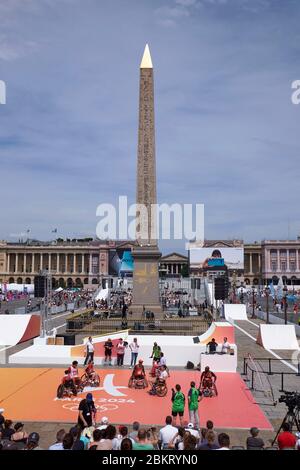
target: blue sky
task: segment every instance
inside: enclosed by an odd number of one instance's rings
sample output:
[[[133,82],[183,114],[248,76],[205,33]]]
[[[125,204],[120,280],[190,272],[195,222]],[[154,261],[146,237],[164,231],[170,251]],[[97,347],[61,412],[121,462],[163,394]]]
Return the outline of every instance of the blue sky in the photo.
[[[0,106],[0,187],[1,213],[0,238],[13,240],[30,228],[32,238],[51,239],[51,230],[57,227],[59,236],[94,236],[97,222],[96,207],[102,202],[115,202],[119,194],[125,194],[134,202],[137,141],[139,65],[145,44],[149,43],[155,70],[156,138],[158,202],[205,203],[205,238],[242,238],[246,241],[295,237],[300,233],[299,189],[300,173],[300,107],[291,103],[291,83],[300,77],[300,1],[294,0],[0,0],[0,79],[5,80],[7,88],[7,104]],[[184,242],[162,242],[163,251],[184,249]]]

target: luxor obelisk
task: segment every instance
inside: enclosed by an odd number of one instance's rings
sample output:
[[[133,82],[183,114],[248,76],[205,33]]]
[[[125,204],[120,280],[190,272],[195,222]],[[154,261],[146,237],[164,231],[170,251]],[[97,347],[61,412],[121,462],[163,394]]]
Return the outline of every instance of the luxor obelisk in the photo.
[[[138,139],[137,180],[137,192],[136,196],[137,210],[136,238],[139,245],[133,249],[132,253],[134,260],[132,313],[137,314],[143,313],[143,309],[152,311],[156,314],[162,312],[160,301],[158,264],[161,254],[158,249],[156,229],[156,205],[157,201],[156,192],[155,134],[154,113],[154,86],[153,67],[150,53],[148,45],[146,45],[140,68],[139,122]]]

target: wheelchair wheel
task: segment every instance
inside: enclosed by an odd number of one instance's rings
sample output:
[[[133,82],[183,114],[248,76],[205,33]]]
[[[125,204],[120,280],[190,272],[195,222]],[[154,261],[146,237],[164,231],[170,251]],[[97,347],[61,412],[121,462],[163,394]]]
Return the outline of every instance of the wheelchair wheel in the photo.
[[[128,388],[133,388],[133,380],[131,376],[128,383]]]
[[[100,384],[100,376],[97,374],[96,373],[92,384],[93,387],[98,387]]]
[[[62,397],[63,399],[65,388],[63,384],[60,384],[57,389],[57,398],[61,399]]]
[[[157,386],[156,391],[157,396],[162,397],[166,396],[168,391],[167,387],[161,386]]]

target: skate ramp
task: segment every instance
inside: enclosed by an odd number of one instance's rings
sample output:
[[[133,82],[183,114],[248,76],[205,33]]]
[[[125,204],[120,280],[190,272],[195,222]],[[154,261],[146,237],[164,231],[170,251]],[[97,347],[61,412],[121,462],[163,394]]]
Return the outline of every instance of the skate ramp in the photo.
[[[299,350],[299,346],[296,334],[294,325],[283,325],[259,324],[259,330],[256,342],[261,346],[266,349],[271,350]]]
[[[224,304],[224,312],[225,318],[228,322],[232,323],[236,320],[248,320],[246,310],[246,306],[243,304]]]
[[[35,337],[39,336],[40,332],[40,315],[35,315],[18,314],[14,315],[0,315],[0,346],[12,346],[26,341]]]

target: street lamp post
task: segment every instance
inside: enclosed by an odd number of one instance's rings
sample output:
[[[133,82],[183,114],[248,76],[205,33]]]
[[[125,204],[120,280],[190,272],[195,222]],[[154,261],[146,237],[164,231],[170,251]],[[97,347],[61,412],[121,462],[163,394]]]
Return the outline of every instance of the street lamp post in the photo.
[[[269,302],[270,288],[268,287],[267,286],[265,290],[266,298],[266,323],[269,324]]]
[[[284,295],[284,319],[286,325],[287,323],[287,297],[288,289],[286,285],[285,285],[283,289]]]
[[[255,307],[254,303],[255,297],[255,289],[253,285],[252,290],[252,317],[250,318],[254,319],[256,318],[255,313]]]

